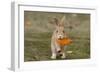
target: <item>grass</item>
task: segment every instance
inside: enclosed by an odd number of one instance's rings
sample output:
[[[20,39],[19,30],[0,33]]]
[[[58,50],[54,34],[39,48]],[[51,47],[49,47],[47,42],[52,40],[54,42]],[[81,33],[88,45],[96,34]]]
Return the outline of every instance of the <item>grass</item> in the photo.
[[[28,38],[25,40],[25,58],[24,59],[25,59],[25,61],[32,61],[32,60],[39,61],[39,60],[49,60],[50,59],[50,53],[52,53],[50,52],[51,50],[50,50],[50,45],[49,45],[50,44],[50,37],[51,37],[50,33],[44,33],[44,34],[43,33],[33,33],[34,35],[31,36],[31,33],[30,34],[28,33]],[[32,40],[32,38],[36,38]],[[28,38],[30,38],[28,39]],[[29,40],[29,39],[31,39]],[[26,34],[27,35],[27,34]],[[36,35],[35,35],[36,34]],[[49,34],[49,35],[48,34]],[[26,36],[27,37],[27,36]],[[29,36],[30,36],[30,37]]]
[[[26,37],[25,42],[25,49],[24,60],[27,61],[39,61],[42,60],[40,61],[45,60],[52,60],[50,59],[51,53],[51,48],[50,50],[51,46],[50,48],[51,34],[53,33],[47,32],[45,33],[29,33],[25,34],[25,39]],[[90,48],[89,43],[90,45],[89,39],[85,38],[79,38],[81,39],[73,37],[73,39],[72,37],[73,43],[67,47],[65,51],[66,51],[67,58],[65,59],[85,59],[90,57]],[[74,51],[72,53],[68,54],[67,51]],[[35,34],[33,35],[30,34]],[[58,60],[60,59],[59,57]]]

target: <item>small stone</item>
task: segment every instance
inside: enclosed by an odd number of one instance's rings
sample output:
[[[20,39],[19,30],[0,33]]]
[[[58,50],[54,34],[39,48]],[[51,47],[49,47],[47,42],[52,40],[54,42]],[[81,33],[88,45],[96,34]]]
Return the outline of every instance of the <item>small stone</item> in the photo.
[[[72,53],[72,51],[67,51],[67,53]]]

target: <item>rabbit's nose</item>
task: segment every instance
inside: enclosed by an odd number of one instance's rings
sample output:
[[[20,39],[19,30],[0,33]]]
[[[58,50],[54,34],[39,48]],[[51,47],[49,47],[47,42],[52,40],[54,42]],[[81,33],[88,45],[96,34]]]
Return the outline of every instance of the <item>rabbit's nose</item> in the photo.
[[[62,39],[62,35],[59,35],[59,39]]]
[[[59,36],[59,38],[62,38],[62,36]]]
[[[59,35],[58,39],[62,39],[61,35],[60,37]]]

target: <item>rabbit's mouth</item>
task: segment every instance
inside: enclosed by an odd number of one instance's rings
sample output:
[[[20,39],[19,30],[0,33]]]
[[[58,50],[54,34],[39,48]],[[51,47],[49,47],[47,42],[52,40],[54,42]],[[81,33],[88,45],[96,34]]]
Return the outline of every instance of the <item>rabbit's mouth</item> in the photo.
[[[58,35],[58,40],[64,39],[64,38],[61,34],[59,37]]]
[[[63,38],[58,38],[58,40],[61,40],[65,38]]]

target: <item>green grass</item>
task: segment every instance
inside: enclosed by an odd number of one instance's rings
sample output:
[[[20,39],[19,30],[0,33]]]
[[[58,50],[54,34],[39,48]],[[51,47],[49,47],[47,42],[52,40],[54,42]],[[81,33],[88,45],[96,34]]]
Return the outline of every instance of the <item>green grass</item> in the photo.
[[[30,33],[26,34],[25,45],[25,59],[24,57],[25,61],[29,61],[36,60],[34,61],[45,60],[49,60],[50,59],[50,55],[51,53],[50,50],[51,52],[50,48],[50,44],[49,46],[50,42],[50,37],[51,37],[50,33],[43,33],[45,34],[41,33],[32,33],[35,34],[31,36],[31,33],[29,34]],[[28,39],[27,37],[28,34]],[[32,38],[33,38],[33,39],[32,40]],[[29,39],[30,39],[30,40],[29,41]]]

